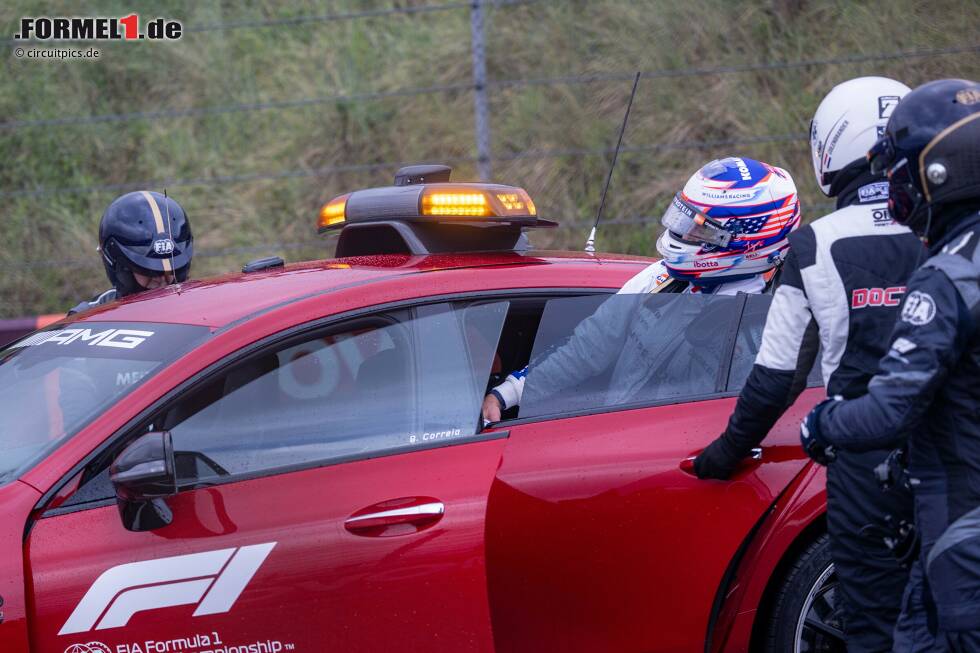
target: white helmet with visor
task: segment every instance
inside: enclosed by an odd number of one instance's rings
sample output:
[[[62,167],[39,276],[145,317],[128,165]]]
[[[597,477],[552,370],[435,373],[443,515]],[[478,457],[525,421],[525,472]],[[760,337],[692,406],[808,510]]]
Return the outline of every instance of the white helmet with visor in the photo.
[[[823,99],[816,111],[810,125],[810,139],[812,163],[817,182],[825,195],[835,195],[838,189],[830,189],[841,171],[853,165],[865,165],[867,153],[883,133],[888,120],[897,104],[911,90],[905,84],[889,78],[871,76],[852,79],[837,85]]]

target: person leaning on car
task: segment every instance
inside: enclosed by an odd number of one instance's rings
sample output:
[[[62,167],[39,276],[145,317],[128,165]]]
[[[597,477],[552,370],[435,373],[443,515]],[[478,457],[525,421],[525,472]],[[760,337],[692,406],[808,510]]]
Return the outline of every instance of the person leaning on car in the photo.
[[[759,354],[724,432],[694,460],[695,471],[701,479],[727,479],[799,395],[821,344],[821,367],[828,394],[850,398],[863,395],[886,350],[883,335],[892,329],[906,284],[923,252],[922,242],[907,228],[894,222],[887,209],[888,189],[884,176],[872,174],[866,156],[898,101],[910,90],[903,83],[880,77],[863,77],[838,84],[821,102],[811,124],[811,149],[814,171],[822,192],[836,198],[837,210],[801,228],[790,236],[791,249],[769,311]],[[872,470],[888,456],[889,450],[842,454],[827,474],[827,521],[831,555],[839,581],[838,597],[848,651],[889,651],[907,575],[885,546],[879,528],[887,514],[898,520],[911,518],[911,497],[906,489],[897,487],[885,494],[879,487]]]
[[[660,319],[655,311],[636,311],[642,307],[642,296],[651,293],[695,293],[717,295],[764,292],[768,283],[764,275],[779,265],[787,247],[787,235],[800,224],[800,207],[795,184],[786,170],[747,158],[729,157],[708,163],[695,173],[674,197],[660,221],[665,228],[656,245],[663,259],[647,267],[624,284],[612,301],[606,301],[591,316],[579,324],[567,342],[519,371],[512,372],[484,398],[482,417],[489,422],[500,421],[501,411],[521,404],[529,367],[534,371],[536,393],[551,397],[585,379],[611,368],[619,390],[607,400],[612,404],[629,400],[634,392],[670,374],[670,365],[690,365],[697,357],[684,357],[682,344],[691,336],[685,316],[671,314],[672,320]],[[661,347],[650,341],[678,343],[672,347]],[[636,302],[625,300],[623,296],[636,296]],[[684,304],[700,311],[700,305]],[[769,199],[760,205],[758,197]]]
[[[190,224],[182,207],[175,200],[159,193],[144,190],[127,193],[114,200],[102,216],[99,229],[99,249],[111,288],[89,300],[81,302],[69,311],[69,315],[82,312],[125,296],[185,281],[188,276],[193,255],[193,239]]]

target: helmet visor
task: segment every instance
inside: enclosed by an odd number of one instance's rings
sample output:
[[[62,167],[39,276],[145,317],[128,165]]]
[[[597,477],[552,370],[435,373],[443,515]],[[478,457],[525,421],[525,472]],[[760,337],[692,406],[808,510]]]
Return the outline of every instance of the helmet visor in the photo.
[[[732,235],[719,224],[687,202],[682,199],[681,194],[677,192],[661,219],[661,224],[670,231],[679,236],[682,240],[709,244],[724,247],[730,243]]]
[[[889,205],[892,217],[899,223],[907,225],[916,230],[911,221],[922,206],[922,196],[915,184],[912,177],[913,171],[908,159],[903,157],[888,168],[886,172],[889,182]]]
[[[128,245],[119,243],[119,251],[131,266],[144,270],[143,274],[156,275],[179,270],[189,265],[193,254],[193,246],[191,241],[175,242],[169,238],[164,237],[156,240],[148,245]]]
[[[870,170],[873,174],[878,175],[885,173],[895,163],[896,153],[891,140],[887,134],[878,139],[866,155],[870,165]]]

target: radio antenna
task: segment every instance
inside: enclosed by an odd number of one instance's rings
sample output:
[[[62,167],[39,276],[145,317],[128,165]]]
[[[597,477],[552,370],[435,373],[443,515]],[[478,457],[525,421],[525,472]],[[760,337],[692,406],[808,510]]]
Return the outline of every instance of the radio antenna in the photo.
[[[171,243],[170,260],[172,269],[174,273],[174,279],[176,283],[176,270],[174,267],[174,254],[175,242],[173,241],[172,226],[170,215],[169,200],[167,190],[165,187],[164,192],[166,211],[166,222],[168,229],[168,237]]]
[[[641,77],[641,73],[639,70],[635,75],[631,93],[619,134],[617,143],[604,187],[602,193],[596,216],[595,221],[585,246],[584,251],[590,254],[595,254],[595,240],[597,228],[600,222],[607,194],[620,149],[639,81]]]

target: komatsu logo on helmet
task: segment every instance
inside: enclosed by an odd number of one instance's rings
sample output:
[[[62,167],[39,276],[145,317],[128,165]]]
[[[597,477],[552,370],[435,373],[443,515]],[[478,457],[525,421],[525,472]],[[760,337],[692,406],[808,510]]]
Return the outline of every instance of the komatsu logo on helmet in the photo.
[[[742,180],[746,181],[750,181],[752,178],[751,174],[747,165],[740,157],[734,157],[733,160],[741,176]]]

